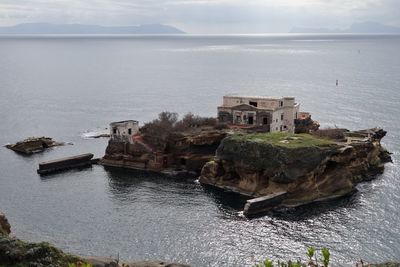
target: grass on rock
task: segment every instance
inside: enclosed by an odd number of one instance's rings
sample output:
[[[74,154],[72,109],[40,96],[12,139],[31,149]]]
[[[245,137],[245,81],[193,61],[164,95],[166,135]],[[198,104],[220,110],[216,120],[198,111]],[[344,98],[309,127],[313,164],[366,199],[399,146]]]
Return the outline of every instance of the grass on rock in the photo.
[[[308,134],[296,134],[281,132],[277,132],[275,133],[267,133],[245,134],[246,135],[240,134],[236,134],[232,136],[233,140],[244,141],[250,141],[254,142],[267,143],[278,146],[289,148],[296,148],[318,146],[332,146],[336,144],[335,142],[327,138],[323,138],[315,136]]]

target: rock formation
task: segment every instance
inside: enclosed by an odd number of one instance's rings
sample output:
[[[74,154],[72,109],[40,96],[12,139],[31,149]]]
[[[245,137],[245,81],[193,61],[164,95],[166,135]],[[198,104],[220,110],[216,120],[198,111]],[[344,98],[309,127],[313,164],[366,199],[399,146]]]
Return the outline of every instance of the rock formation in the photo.
[[[3,213],[0,212],[0,236],[1,234],[5,235],[9,235],[11,231],[11,227],[6,217]]]
[[[11,227],[7,219],[4,214],[0,212],[0,266],[28,266],[45,267],[49,266],[56,267],[65,267],[70,265],[68,264],[74,264],[79,267],[81,263],[89,263],[94,267],[178,267],[189,267],[191,266],[175,263],[170,263],[159,261],[127,262],[119,261],[106,257],[85,257],[73,255],[66,253],[46,242],[36,243],[29,243],[9,236]]]
[[[198,173],[199,174],[204,164],[214,157],[215,152],[221,141],[226,135],[225,131],[207,128],[195,129],[170,133],[167,139],[166,144],[162,149],[154,147],[154,144],[144,140],[140,135],[136,136],[133,143],[122,142],[118,140],[110,139],[108,146],[107,145],[105,156],[101,159],[100,164],[107,166],[121,167],[153,171],[174,171],[174,170]]]
[[[281,202],[281,206],[294,206],[325,199],[343,196],[351,193],[356,190],[355,186],[360,182],[371,179],[384,170],[384,163],[390,161],[390,154],[380,145],[380,140],[385,136],[386,132],[379,129],[373,129],[357,132],[345,132],[345,141],[331,140],[307,134],[299,134],[291,135],[281,133],[265,134],[234,135],[228,137],[223,140],[217,150],[215,159],[209,162],[203,167],[199,181],[204,185],[208,185],[240,193],[248,196],[257,197],[275,194],[282,196],[282,192],[286,193],[284,198]]]
[[[18,142],[14,144],[6,145],[6,147],[16,152],[22,153],[25,154],[31,154],[41,152],[48,148],[57,146],[61,146],[65,144],[66,143],[57,142],[52,139],[53,138],[47,137],[31,137],[19,142]]]

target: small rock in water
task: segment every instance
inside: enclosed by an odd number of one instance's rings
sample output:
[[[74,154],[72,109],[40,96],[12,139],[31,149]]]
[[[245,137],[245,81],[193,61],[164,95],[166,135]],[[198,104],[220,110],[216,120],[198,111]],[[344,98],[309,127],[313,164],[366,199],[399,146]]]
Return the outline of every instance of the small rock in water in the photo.
[[[58,146],[62,146],[66,144],[62,142],[57,142],[52,139],[53,138],[47,137],[30,137],[14,144],[6,145],[6,147],[16,152],[22,153],[25,154],[31,154],[41,152],[48,148]]]

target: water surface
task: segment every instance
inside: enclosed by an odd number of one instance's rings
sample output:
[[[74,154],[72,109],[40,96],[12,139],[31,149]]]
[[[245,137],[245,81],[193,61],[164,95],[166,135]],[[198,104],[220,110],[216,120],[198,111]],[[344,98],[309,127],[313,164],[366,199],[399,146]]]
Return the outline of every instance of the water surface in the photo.
[[[29,158],[0,147],[0,209],[7,214],[17,237],[32,241],[49,241],[70,252],[88,255],[118,256],[133,260],[156,259],[175,261],[200,266],[250,266],[267,256],[276,259],[303,257],[307,246],[330,247],[335,266],[347,266],[361,258],[368,261],[400,260],[400,199],[399,174],[400,119],[399,115],[400,83],[400,36],[333,35],[286,35],[282,36],[136,36],[0,37],[0,145],[14,142],[29,136],[47,135],[75,145],[56,148]],[[387,164],[385,173],[372,182],[360,184],[358,194],[332,202],[309,205],[297,209],[271,213],[251,221],[240,215],[240,203],[231,196],[223,196],[213,191],[205,190],[191,179],[178,180],[137,172],[105,169],[101,166],[43,177],[36,175],[37,162],[92,151],[98,158],[104,154],[107,139],[85,139],[85,131],[103,129],[112,121],[131,119],[149,121],[162,111],[191,112],[206,116],[216,116],[216,106],[222,103],[222,96],[228,92],[259,95],[291,95],[324,126],[358,129],[379,126],[389,131],[383,142],[393,154],[394,164]],[[337,78],[340,86],[334,86]]]

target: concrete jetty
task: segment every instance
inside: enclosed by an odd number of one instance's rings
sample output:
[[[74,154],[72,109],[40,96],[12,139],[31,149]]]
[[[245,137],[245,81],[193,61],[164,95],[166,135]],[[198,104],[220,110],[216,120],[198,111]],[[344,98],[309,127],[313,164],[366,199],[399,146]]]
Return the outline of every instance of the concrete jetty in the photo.
[[[74,168],[78,168],[83,167],[90,166],[94,163],[92,159],[94,155],[90,153],[86,153],[88,154],[83,154],[75,156],[58,159],[39,163],[39,167],[37,171],[40,174],[48,174]]]
[[[271,209],[272,208],[277,206],[282,203],[282,201],[286,198],[287,194],[287,192],[280,192],[272,194],[248,200],[247,201],[244,208],[243,214],[246,216],[250,216],[265,212]]]

